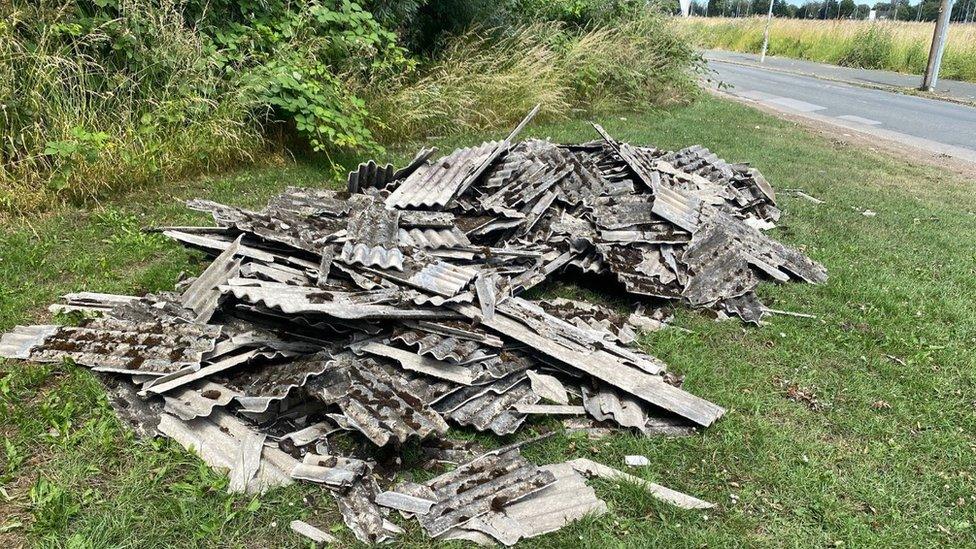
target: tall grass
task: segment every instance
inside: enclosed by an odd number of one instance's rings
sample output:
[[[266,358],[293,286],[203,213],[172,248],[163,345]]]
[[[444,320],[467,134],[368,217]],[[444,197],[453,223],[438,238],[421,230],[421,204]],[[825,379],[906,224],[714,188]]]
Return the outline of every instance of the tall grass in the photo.
[[[774,19],[770,29],[769,54],[856,67],[882,69],[921,75],[924,71],[933,31],[933,23],[869,21],[832,21],[784,19]],[[765,19],[760,17],[731,19],[721,18],[696,18],[682,21],[686,28],[705,47],[757,53],[761,48]],[[976,24],[962,24],[954,23],[950,26],[948,42],[940,73],[942,78],[976,82]]]
[[[72,2],[0,4],[0,171],[0,211],[15,212],[35,210],[59,201],[94,198],[109,190],[127,189],[165,177],[175,177],[245,159],[262,144],[258,126],[253,123],[254,109],[241,96],[221,84],[221,76],[211,56],[206,55],[198,35],[187,29],[176,0],[121,0],[122,20],[108,21],[88,30],[68,23]],[[122,64],[110,65],[103,62],[114,38],[108,33],[136,26],[150,39],[132,44],[127,54],[149,60],[136,71]],[[36,24],[43,17],[46,24]]]
[[[470,31],[453,39],[448,47],[418,72],[380,83],[372,82],[364,91],[370,111],[384,124],[374,132],[387,141],[480,130],[513,124],[537,103],[542,105],[540,117],[559,118],[578,111],[603,111],[621,107],[642,109],[687,100],[695,91],[693,72],[699,57],[668,20],[650,14],[613,27],[607,26],[584,30],[570,29],[557,22],[540,22],[517,28],[498,37],[495,31],[483,29]]]

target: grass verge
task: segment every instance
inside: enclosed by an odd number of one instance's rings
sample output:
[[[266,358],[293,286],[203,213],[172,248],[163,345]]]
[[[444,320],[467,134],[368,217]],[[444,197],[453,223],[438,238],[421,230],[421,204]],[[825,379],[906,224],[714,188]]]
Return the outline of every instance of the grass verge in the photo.
[[[970,183],[941,171],[832,143],[745,107],[709,98],[687,107],[602,120],[609,131],[621,139],[672,148],[703,142],[730,160],[751,160],[779,189],[799,188],[826,201],[821,206],[781,194],[785,217],[775,237],[800,246],[830,269],[831,281],[822,286],[767,286],[761,293],[771,307],[816,314],[816,320],[776,316],[760,328],[713,322],[694,312],[681,311],[675,321],[691,333],[669,330],[642,337],[641,344],[686,377],[689,390],[729,408],[728,416],[697,437],[647,439],[620,434],[598,441],[561,434],[526,452],[538,463],[583,456],[619,466],[624,454],[646,454],[652,463],[635,474],[720,504],[709,513],[677,511],[628,486],[597,485],[612,511],[525,544],[530,547],[595,546],[965,546],[976,542],[976,483],[974,479],[976,344],[974,253],[976,202]],[[0,425],[4,438],[0,536],[41,545],[304,545],[286,529],[289,520],[312,513],[327,524],[342,524],[322,490],[296,486],[254,498],[224,494],[225,479],[167,441],[136,442],[119,427],[92,377],[81,368],[0,364]],[[65,291],[146,292],[170,287],[180,272],[200,270],[200,258],[170,242],[138,232],[141,225],[195,223],[204,218],[184,209],[177,200],[197,196],[243,205],[257,206],[286,185],[329,185],[325,170],[302,164],[196,180],[141,192],[90,210],[64,209],[35,220],[16,220],[0,230],[0,328],[46,320],[43,306]],[[526,134],[562,141],[589,140],[594,134],[582,120],[530,127]],[[405,522],[407,546],[431,546],[413,522]],[[441,150],[487,137],[478,134],[440,141]],[[555,284],[547,293],[589,295],[572,284]],[[341,526],[336,532],[347,546],[355,542]]]
[[[911,74],[922,74],[925,69],[932,37],[933,23],[864,21],[823,21],[788,19],[774,19],[770,29],[768,54],[853,67],[888,70]],[[765,18],[749,18],[698,18],[682,21],[684,27],[702,46],[758,54],[762,47]],[[976,24],[952,24],[940,74],[942,78],[976,82]]]

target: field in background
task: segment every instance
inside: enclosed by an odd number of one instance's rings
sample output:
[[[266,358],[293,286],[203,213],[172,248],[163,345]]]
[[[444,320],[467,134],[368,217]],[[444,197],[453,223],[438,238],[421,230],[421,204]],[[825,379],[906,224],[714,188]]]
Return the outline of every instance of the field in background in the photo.
[[[886,70],[914,74],[923,74],[934,29],[934,23],[899,22],[774,19],[770,29],[769,54],[846,66]],[[682,20],[686,29],[703,47],[753,53],[761,52],[765,17],[747,18],[695,18]],[[976,82],[976,24],[954,24],[950,26],[949,40],[940,73],[941,78]]]
[[[736,104],[706,98],[691,105],[651,113],[596,117],[616,138],[673,149],[701,142],[731,161],[751,161],[780,190],[797,187],[826,201],[818,205],[783,192],[777,197],[784,214],[774,238],[800,247],[827,266],[831,277],[826,285],[764,285],[762,299],[774,308],[815,314],[816,319],[775,316],[760,328],[710,320],[705,314],[681,310],[675,328],[641,336],[640,344],[686,378],[689,391],[729,408],[727,416],[699,435],[685,438],[643,438],[621,433],[596,441],[562,432],[525,452],[537,464],[581,456],[618,466],[625,454],[645,454],[652,464],[633,473],[719,504],[707,512],[676,510],[632,486],[597,483],[596,489],[612,512],[580,522],[519,547],[837,547],[972,546],[976,529],[976,401],[976,321],[972,242],[976,240],[976,200],[971,181],[922,165],[905,162],[817,137],[783,121]],[[0,546],[143,547],[302,547],[308,544],[288,531],[288,521],[313,515],[310,521],[334,527],[343,547],[358,547],[322,488],[298,484],[257,497],[226,494],[227,478],[169,441],[137,441],[120,426],[95,379],[85,369],[58,364],[38,365],[0,361]],[[50,322],[44,307],[62,293],[82,290],[137,294],[170,289],[181,273],[200,271],[201,257],[158,235],[141,233],[140,226],[208,223],[205,215],[187,210],[179,200],[198,197],[255,208],[288,185],[338,185],[327,168],[290,164],[145,188],[90,208],[66,207],[35,219],[17,219],[0,227],[0,332],[18,323]],[[571,142],[596,138],[585,118],[530,126],[522,135]],[[504,136],[505,130],[489,134],[470,134],[434,142],[442,151]],[[403,547],[445,547],[426,539],[415,523],[392,515],[408,529]],[[544,293],[593,299],[594,292],[557,284]],[[388,158],[400,165],[414,153],[411,146]],[[415,461],[418,448],[409,444],[399,455]]]

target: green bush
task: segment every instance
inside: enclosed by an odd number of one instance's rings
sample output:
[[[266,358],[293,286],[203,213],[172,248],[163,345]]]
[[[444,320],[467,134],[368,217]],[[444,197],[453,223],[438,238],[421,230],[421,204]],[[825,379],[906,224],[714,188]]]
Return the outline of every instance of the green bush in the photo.
[[[44,1],[0,4],[0,210],[31,210],[59,200],[89,198],[110,189],[124,189],[164,175],[177,176],[206,167],[215,167],[246,158],[262,143],[254,119],[259,110],[248,98],[226,85],[221,66],[208,52],[202,37],[188,29],[174,2],[154,2],[130,0],[119,6],[115,17],[89,14],[73,3]]]
[[[267,123],[283,119],[316,150],[332,148],[377,149],[363,101],[350,92],[350,81],[406,71],[411,65],[395,38],[354,2],[215,0],[50,0],[17,2],[0,4],[0,90],[3,140],[0,146],[0,210],[29,211],[60,200],[86,200],[110,190],[130,188],[163,177],[175,177],[248,159],[265,142],[261,131]]]

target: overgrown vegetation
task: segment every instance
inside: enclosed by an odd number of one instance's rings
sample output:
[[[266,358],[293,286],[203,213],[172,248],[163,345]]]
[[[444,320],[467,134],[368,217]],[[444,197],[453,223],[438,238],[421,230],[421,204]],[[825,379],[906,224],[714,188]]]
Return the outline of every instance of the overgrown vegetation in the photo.
[[[718,323],[694,311],[679,311],[675,328],[641,337],[641,345],[688,379],[688,389],[729,409],[727,416],[698,436],[645,438],[619,433],[598,441],[559,430],[553,438],[525,450],[537,464],[585,456],[618,467],[624,455],[645,454],[652,464],[630,472],[719,504],[708,512],[678,510],[629,485],[596,484],[611,513],[576,523],[519,547],[770,547],[972,547],[976,514],[974,386],[976,382],[973,246],[976,235],[976,201],[970,181],[918,163],[904,162],[814,136],[790,124],[735,104],[706,99],[649,116],[630,113],[598,118],[617,138],[671,149],[703,142],[727,159],[751,161],[778,189],[797,188],[826,201],[818,205],[782,192],[777,200],[785,213],[775,237],[799,246],[829,268],[831,279],[824,285],[765,285],[763,299],[778,309],[814,314],[817,319],[771,316],[763,327],[745,327],[737,322]],[[308,517],[341,538],[341,547],[357,546],[328,495],[307,483],[255,496],[226,494],[227,478],[169,441],[137,441],[118,423],[93,375],[81,367],[0,362],[0,540],[7,546],[92,546],[96,547],[229,546],[305,547],[308,543],[288,531],[289,520]],[[137,294],[171,288],[181,272],[198,272],[206,263],[171,240],[140,232],[140,226],[198,224],[207,216],[187,210],[178,200],[199,197],[256,208],[287,185],[342,184],[311,164],[282,166],[141,189],[92,209],[70,206],[36,220],[19,219],[0,227],[0,327],[50,321],[44,307],[62,293],[81,290]],[[574,143],[596,137],[586,118],[529,126],[524,135]],[[457,546],[429,541],[414,522],[390,516],[409,530],[401,544],[406,547]],[[504,130],[435,141],[442,150],[503,136]],[[588,299],[599,293],[572,286],[554,286],[551,294]],[[399,453],[406,458],[418,449],[408,445]],[[434,472],[417,470],[415,480]]]
[[[769,54],[854,67],[881,69],[920,75],[924,72],[932,37],[932,24],[908,22],[831,21],[774,19],[770,29]],[[695,18],[683,23],[704,47],[754,53],[761,51],[765,18],[754,17],[733,19],[713,18]],[[941,78],[976,82],[976,25],[954,24],[950,26],[948,42],[940,73]]]
[[[605,112],[623,108],[631,110],[670,104],[688,99],[696,88],[689,71],[702,66],[700,55],[660,16],[646,15],[614,26],[600,26],[582,29],[555,22],[540,22],[510,30],[497,37],[498,30],[473,30],[453,39],[440,53],[415,74],[404,75],[377,89],[379,93],[364,92],[374,114],[384,122],[379,134],[387,141],[486,129],[514,123],[536,104],[543,105],[541,117],[558,118],[579,112]]]
[[[0,5],[0,212],[29,212],[62,202],[94,200],[110,191],[125,190],[297,149],[331,154],[342,151],[376,152],[387,141],[506,124],[539,101],[548,116],[562,116],[579,109],[611,108],[633,100],[649,107],[688,97],[696,55],[653,9],[631,0],[517,1],[497,3],[486,0],[379,0],[360,5],[350,0],[16,0]]]

